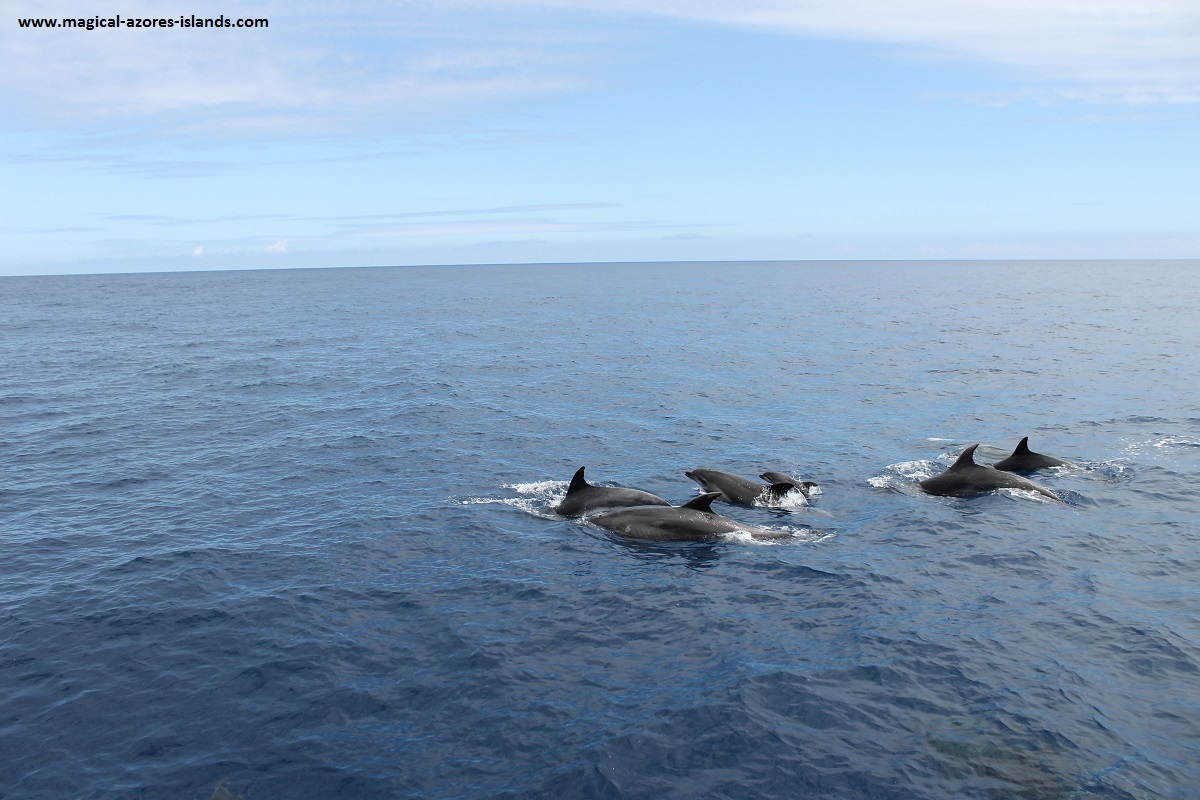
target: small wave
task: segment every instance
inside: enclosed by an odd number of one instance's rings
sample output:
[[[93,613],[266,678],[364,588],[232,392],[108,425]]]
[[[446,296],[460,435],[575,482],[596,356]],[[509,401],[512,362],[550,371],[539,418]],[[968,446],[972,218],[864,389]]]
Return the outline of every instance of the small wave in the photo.
[[[1194,437],[1157,433],[1151,438],[1132,440],[1126,440],[1125,451],[1135,458],[1140,456],[1155,459],[1165,458],[1172,460],[1181,458],[1190,459],[1200,450],[1200,442]]]
[[[1081,465],[1086,471],[1114,481],[1123,480],[1131,476],[1134,471],[1133,463],[1127,459],[1116,459],[1100,462],[1091,465],[1087,464]]]
[[[1098,505],[1096,501],[1084,494],[1071,490],[1065,490],[1055,489],[1054,491],[1065,504],[1072,507],[1094,507]]]

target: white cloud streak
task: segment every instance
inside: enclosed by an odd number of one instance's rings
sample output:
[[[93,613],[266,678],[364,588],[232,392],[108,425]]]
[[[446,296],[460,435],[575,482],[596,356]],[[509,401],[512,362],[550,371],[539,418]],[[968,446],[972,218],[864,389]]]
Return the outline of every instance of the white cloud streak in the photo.
[[[1042,95],[1060,94],[1071,99],[1130,104],[1200,102],[1200,4],[1193,0],[741,0],[735,3],[716,0],[540,0],[544,3],[566,8],[597,8],[707,23],[747,27],[800,36],[885,43],[907,47],[925,55],[989,63],[1016,69],[1025,79],[1045,87]]]
[[[515,98],[536,97],[577,88],[583,78],[578,52],[572,52],[569,29],[548,42],[528,42],[521,28],[453,26],[450,13],[426,21],[415,4],[364,4],[331,14],[326,3],[239,2],[235,7],[238,16],[268,18],[271,27],[257,30],[221,29],[39,29],[18,27],[17,19],[76,17],[79,2],[17,0],[0,29],[0,98],[10,110],[8,124],[34,129],[70,128],[84,122],[106,131],[140,129],[176,136],[254,138],[340,135],[371,132],[502,104]],[[121,18],[178,18],[191,10],[145,0],[121,3]]]
[[[984,98],[999,102],[1023,99],[1070,100],[1117,105],[1200,103],[1200,4],[1195,0],[739,0],[444,0],[435,6],[420,1],[332,3],[311,0],[238,2],[230,10],[240,16],[269,18],[268,30],[19,29],[17,18],[76,16],[82,12],[78,0],[18,1],[8,4],[0,33],[0,97],[9,111],[7,124],[32,129],[146,130],[171,136],[280,138],[371,133],[579,89],[600,81],[597,71],[616,57],[625,20],[642,18],[758,30],[789,36],[886,43],[915,56],[991,64],[1008,69],[1020,85],[1008,96]],[[156,0],[129,0],[120,4],[122,17],[177,17],[193,10]]]

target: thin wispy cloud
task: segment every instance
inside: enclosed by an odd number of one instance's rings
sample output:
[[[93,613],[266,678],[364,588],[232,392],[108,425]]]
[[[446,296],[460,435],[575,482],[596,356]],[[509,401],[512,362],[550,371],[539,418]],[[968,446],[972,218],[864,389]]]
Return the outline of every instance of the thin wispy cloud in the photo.
[[[1020,87],[993,102],[1030,99],[1132,104],[1200,103],[1200,5],[1193,0],[747,0],[448,0],[438,4],[365,2],[350,7],[313,2],[240,2],[226,12],[271,20],[268,29],[74,30],[19,29],[16,18],[73,16],[84,13],[77,0],[9,3],[0,33],[0,95],[9,110],[7,124],[33,129],[66,128],[86,123],[99,130],[132,129],[179,137],[308,137],[387,131],[512,103],[584,90],[606,80],[605,70],[620,56],[621,20],[636,17],[760,30],[789,36],[888,43],[912,57],[954,59],[1008,68]],[[132,0],[120,5],[123,17],[162,17],[167,13],[160,2]]]
[[[802,36],[887,43],[907,47],[912,54],[994,64],[1016,70],[1016,75],[1036,86],[1039,97],[1136,104],[1200,102],[1200,5],[1193,0],[743,0],[737,4],[714,0],[538,0],[559,7],[662,16],[711,24],[734,25]]]
[[[549,38],[528,37],[523,26],[490,25],[470,15],[456,23],[452,7],[430,17],[417,4],[367,4],[332,16],[318,3],[243,2],[228,10],[240,16],[269,19],[268,29],[21,29],[15,22],[22,17],[66,17],[81,14],[77,2],[19,2],[7,9],[0,39],[0,91],[11,113],[7,124],[30,128],[66,128],[85,122],[103,129],[131,129],[171,136],[262,138],[341,135],[383,130],[503,104],[514,99],[569,91],[585,80],[581,54],[568,27]],[[165,16],[161,3],[136,0],[121,5],[122,18]]]
[[[617,204],[605,202],[524,205],[476,208],[455,208],[418,211],[363,214],[313,215],[279,214],[247,214],[205,217],[177,217],[162,215],[128,214],[104,215],[107,221],[136,222],[165,227],[185,227],[232,222],[316,223],[348,227],[361,226],[416,219],[441,219],[472,218],[484,216],[500,218],[538,213],[562,213],[616,208]]]

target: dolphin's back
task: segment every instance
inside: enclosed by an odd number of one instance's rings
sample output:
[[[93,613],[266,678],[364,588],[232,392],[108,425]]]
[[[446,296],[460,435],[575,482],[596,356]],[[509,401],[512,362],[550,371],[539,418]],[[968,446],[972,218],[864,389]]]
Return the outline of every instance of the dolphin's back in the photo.
[[[669,502],[662,498],[641,490],[593,485],[587,482],[584,476],[585,467],[580,467],[573,477],[565,496],[554,511],[562,516],[575,517],[612,509],[641,506],[669,506]]]
[[[1028,437],[1024,437],[1018,444],[1011,455],[993,465],[995,469],[1012,472],[1030,472],[1040,469],[1059,466],[1064,466],[1066,462],[1053,457],[1031,451],[1028,446]]]
[[[701,495],[683,506],[677,507],[648,506],[624,509],[590,518],[593,524],[627,538],[649,541],[710,541],[719,538],[719,534],[737,529],[737,525],[730,520],[706,509],[719,494],[714,492]]]
[[[648,541],[712,541],[720,538],[722,533],[745,532],[758,539],[779,540],[788,538],[791,533],[743,525],[710,510],[712,501],[721,495],[717,491],[699,495],[683,506],[653,507],[649,506],[625,509],[589,518],[589,521],[624,538]]]

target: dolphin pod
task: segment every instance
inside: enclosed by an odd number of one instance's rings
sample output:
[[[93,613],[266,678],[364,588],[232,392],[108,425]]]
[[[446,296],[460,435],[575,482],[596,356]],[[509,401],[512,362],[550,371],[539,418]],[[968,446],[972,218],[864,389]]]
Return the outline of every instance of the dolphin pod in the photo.
[[[1036,492],[1054,500],[1060,500],[1059,496],[1030,480],[1015,474],[975,463],[973,457],[975,450],[980,445],[976,444],[965,449],[955,462],[943,472],[920,482],[921,489],[927,493],[940,496],[968,497],[986,493],[1001,488],[1013,488]]]
[[[585,467],[580,467],[573,477],[565,495],[554,511],[565,517],[587,517],[589,522],[625,538],[649,541],[709,541],[735,531],[745,532],[758,539],[786,539],[790,534],[781,531],[744,525],[711,510],[711,503],[718,499],[734,504],[753,505],[758,502],[776,503],[790,492],[800,492],[805,499],[818,485],[810,481],[801,481],[781,472],[769,471],[759,474],[765,485],[729,472],[699,468],[683,473],[698,484],[704,493],[681,506],[675,506],[659,496],[641,490],[590,484],[585,478]],[[992,466],[977,464],[973,459],[978,443],[966,448],[952,465],[941,473],[919,482],[920,489],[931,496],[972,497],[1003,488],[1023,489],[1061,502],[1061,498],[1050,490],[1017,473],[1065,465],[1063,460],[1030,451],[1027,437],[1023,437],[1010,456]]]

